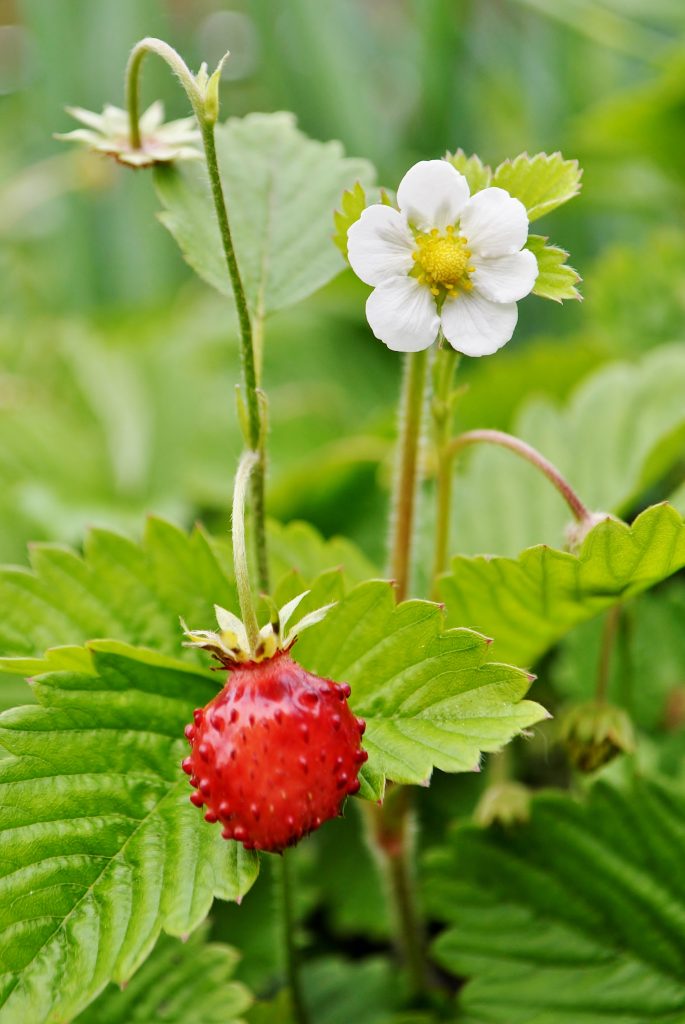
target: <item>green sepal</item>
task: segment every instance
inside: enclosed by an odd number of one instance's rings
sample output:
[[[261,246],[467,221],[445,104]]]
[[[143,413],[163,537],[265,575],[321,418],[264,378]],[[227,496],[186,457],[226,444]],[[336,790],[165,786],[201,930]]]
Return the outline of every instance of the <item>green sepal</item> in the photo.
[[[525,247],[533,253],[538,263],[538,275],[532,292],[537,296],[559,302],[566,300],[582,300],[582,296],[576,286],[582,279],[575,269],[567,264],[568,252],[556,246],[548,245],[548,238],[530,234]]]
[[[348,243],[347,236],[348,230],[360,217],[367,204],[366,194],[361,182],[357,181],[352,188],[344,191],[341,200],[341,209],[334,212],[335,233],[333,237],[333,242],[347,260]],[[381,202],[386,204],[385,193],[381,192]]]
[[[557,152],[550,155],[539,153],[531,157],[526,152],[511,160],[506,160],[497,167],[492,178],[491,185],[505,189],[512,196],[520,200],[526,208],[530,222],[534,221],[572,199],[580,191],[582,171],[577,160],[565,160],[561,153]]]

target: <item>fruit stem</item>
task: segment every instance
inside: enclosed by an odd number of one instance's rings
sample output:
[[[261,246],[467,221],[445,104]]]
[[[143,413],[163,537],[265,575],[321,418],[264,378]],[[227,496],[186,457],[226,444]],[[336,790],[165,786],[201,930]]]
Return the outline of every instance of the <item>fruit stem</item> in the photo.
[[[281,894],[283,941],[286,973],[291,996],[293,1014],[297,1024],[310,1024],[310,1018],[304,999],[299,968],[299,958],[295,940],[296,920],[293,895],[294,890],[289,851],[285,850],[280,858],[280,865],[279,869]]]
[[[259,588],[263,593],[269,593],[269,580],[265,520],[265,486],[266,464],[265,444],[266,426],[265,399],[258,386],[254,333],[246,296],[235,252],[218,162],[215,141],[215,124],[218,113],[218,107],[207,90],[207,79],[202,80],[203,69],[196,78],[176,50],[160,39],[148,37],[136,44],[130,55],[125,74],[126,105],[129,117],[131,144],[140,149],[139,99],[141,66],[146,55],[151,52],[162,58],[177,76],[189,99],[200,127],[213,201],[223,249],[239,321],[243,378],[247,409],[245,428],[245,441],[248,448],[257,453],[258,459],[252,478],[252,503],[254,523],[254,538]]]
[[[428,966],[425,955],[425,931],[417,903],[413,867],[414,831],[413,793],[407,786],[393,786],[387,790],[384,805],[363,804],[374,852],[385,880],[396,934],[396,944],[405,964],[413,997],[421,996],[429,990]]]
[[[245,535],[245,508],[247,488],[251,474],[258,462],[258,454],[253,451],[245,451],[241,457],[235,479],[232,514],[232,542],[235,577],[242,620],[245,627],[251,652],[255,653],[259,638],[259,631],[252,592],[250,584]]]
[[[450,447],[451,432],[453,420],[455,395],[453,391],[453,378],[461,356],[448,345],[439,348],[434,366],[434,380],[431,410],[437,466],[436,473],[436,515],[431,597],[435,600],[439,598],[436,591],[438,578],[446,569],[449,550],[453,472],[453,454]]]
[[[509,449],[528,461],[542,472],[554,486],[566,502],[575,520],[580,523],[592,522],[591,514],[568,482],[556,467],[531,445],[516,437],[498,430],[480,429],[464,433],[453,439],[449,447],[451,457],[467,446],[482,443],[494,444]]]
[[[391,506],[390,531],[390,574],[396,583],[396,595],[398,602],[406,599],[410,576],[418,461],[424,402],[424,387],[428,358],[428,350],[407,354],[405,359],[404,374],[400,404],[396,475]]]

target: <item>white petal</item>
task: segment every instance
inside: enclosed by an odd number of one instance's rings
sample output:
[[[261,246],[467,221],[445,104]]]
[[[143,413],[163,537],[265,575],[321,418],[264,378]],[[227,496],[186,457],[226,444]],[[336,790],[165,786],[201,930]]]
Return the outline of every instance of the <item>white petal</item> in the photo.
[[[360,218],[348,229],[348,257],[353,270],[361,280],[370,285],[376,286],[393,277],[407,274],[413,265],[412,255],[415,243],[404,216],[392,207],[376,204],[365,209]]]
[[[469,293],[461,293],[457,296],[446,300],[442,310],[442,327],[445,336],[453,348],[467,355],[475,357],[492,354],[508,342],[512,336],[517,320],[517,307],[515,303],[493,303],[474,291]]]
[[[396,277],[376,288],[370,295],[366,305],[367,318],[375,336],[393,350],[407,352],[419,351],[429,347],[436,339],[440,323],[434,299],[429,289],[411,277]]]
[[[142,135],[151,133],[162,124],[164,117],[164,107],[162,101],[155,100],[140,117],[139,122],[139,127]]]
[[[490,257],[506,255],[519,251],[525,243],[528,235],[528,218],[526,209],[519,200],[511,197],[505,190],[495,187],[489,187],[475,194],[468,202],[461,215],[461,232],[467,238],[469,247],[475,256]]]
[[[498,303],[515,302],[530,294],[538,275],[538,265],[535,256],[527,248],[509,255],[487,258],[473,257],[474,272],[471,279],[474,286],[485,298]]]
[[[78,107],[67,106],[65,109],[72,117],[84,124],[89,128],[99,131],[102,131],[103,115]]]
[[[443,229],[456,222],[469,197],[469,188],[466,178],[444,159],[418,162],[405,174],[398,188],[397,199],[400,209],[407,217],[410,223],[424,232],[433,228]]]

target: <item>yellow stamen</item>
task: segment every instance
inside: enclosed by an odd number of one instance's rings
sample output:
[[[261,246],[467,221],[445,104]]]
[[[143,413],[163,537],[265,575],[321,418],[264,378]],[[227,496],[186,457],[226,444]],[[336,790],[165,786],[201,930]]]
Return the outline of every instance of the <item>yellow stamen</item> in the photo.
[[[415,274],[421,284],[426,285],[435,297],[444,294],[455,295],[459,289],[470,290],[472,286],[468,278],[475,268],[469,264],[471,253],[468,249],[466,239],[458,235],[454,225],[449,225],[443,235],[435,228],[428,233],[416,235],[417,248],[412,255],[416,268]]]

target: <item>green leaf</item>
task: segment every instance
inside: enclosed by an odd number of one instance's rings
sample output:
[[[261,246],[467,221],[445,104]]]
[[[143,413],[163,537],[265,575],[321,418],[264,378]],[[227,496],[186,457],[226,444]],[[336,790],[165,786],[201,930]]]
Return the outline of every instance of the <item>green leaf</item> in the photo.
[[[231,119],[216,128],[217,153],[230,219],[234,244],[249,307],[259,317],[295,303],[318,290],[342,269],[341,259],[330,243],[330,220],[342,190],[356,183],[371,184],[375,172],[365,160],[345,158],[339,142],[320,143],[309,139],[297,129],[293,115],[282,112],[271,114],[252,113],[241,119]],[[159,167],[155,172],[156,189],[165,209],[159,216],[198,275],[226,296],[232,293],[203,163]]]
[[[560,248],[548,245],[548,240],[545,236],[529,235],[526,246],[536,257],[539,272],[532,292],[541,297],[560,302],[570,299],[580,300],[582,297],[576,286],[581,280],[580,275],[571,267],[567,265],[568,253]]]
[[[666,503],[648,508],[629,526],[610,517],[596,526],[586,536],[578,555],[541,545],[527,549],[516,559],[501,557],[454,557],[450,574],[440,579],[440,595],[447,605],[447,620],[450,625],[466,624],[496,638],[499,656],[518,664],[531,665],[572,628],[614,605],[648,589],[685,566],[685,523],[677,511]]]
[[[466,177],[471,195],[491,185],[492,171],[490,167],[483,164],[479,156],[475,154],[468,157],[460,147],[455,153],[447,152],[445,159],[461,173]]]
[[[520,155],[513,160],[506,160],[495,169],[491,184],[504,189],[522,202],[527,209],[529,220],[533,221],[567,202],[580,192],[582,171],[577,160],[565,160],[560,152],[549,155],[541,152],[532,157],[525,153]]]
[[[428,783],[434,766],[446,772],[477,771],[481,752],[499,749],[522,730],[547,717],[543,707],[522,699],[530,686],[530,676],[516,668],[487,661],[489,650],[487,639],[467,629],[443,631],[444,617],[440,606],[422,601],[409,601],[396,606],[392,586],[382,581],[371,581],[355,587],[328,615],[324,622],[308,631],[298,643],[297,657],[308,669],[352,686],[351,707],[368,722],[364,742],[370,758],[363,772],[363,795],[373,799],[381,797],[385,779],[412,784]]]
[[[634,363],[611,363],[592,373],[580,384],[564,407],[542,397],[526,402],[510,430],[535,447],[555,464],[590,509],[626,517],[659,487],[656,497],[669,495],[661,483],[681,459],[685,437],[685,346],[678,344],[658,348]],[[537,470],[511,452],[483,444],[458,461],[453,532],[460,553],[515,555],[527,547],[542,542],[561,547],[571,514],[558,493]]]
[[[215,602],[238,613],[229,542],[214,539],[197,527],[189,534],[161,519],[149,518],[142,545],[107,530],[91,530],[86,536],[83,556],[60,545],[38,544],[31,547],[32,569],[0,567],[0,601],[4,609],[0,629],[0,671],[29,674],[44,670],[43,653],[48,648],[69,648],[52,654],[50,668],[62,668],[60,659],[72,657],[72,648],[94,637],[107,637],[197,661],[196,655],[183,650],[179,616],[196,629],[213,627]],[[272,521],[269,525],[273,574],[278,594],[293,586],[293,569],[300,592],[332,565],[344,570],[346,579],[354,581],[373,575],[373,568],[351,542],[337,537],[326,541],[309,525],[295,522],[284,527]]]
[[[360,217],[367,204],[366,194],[361,184],[358,180],[352,189],[345,190],[342,195],[341,204],[342,209],[335,211],[333,216],[334,220],[335,232],[333,239],[334,243],[346,259],[347,257],[348,244],[347,233],[349,229]]]
[[[0,1005],[3,1024],[34,1024],[71,1017],[85,1007],[108,981],[126,982],[149,953],[162,929],[175,936],[191,932],[206,917],[214,897],[237,901],[249,890],[258,872],[258,858],[202,822],[201,813],[188,802],[188,783],[179,766],[187,748],[182,732],[195,707],[204,705],[217,693],[217,678],[171,658],[111,641],[96,641],[89,645],[93,664],[88,670],[60,671],[38,677],[33,683],[38,706],[13,709],[0,716],[0,744],[11,755],[0,762],[0,829],[3,833],[0,917]]]
[[[459,997],[460,1019],[469,1024],[640,1024],[650,1021],[679,1024],[685,1019],[685,989],[682,954],[685,943],[685,880],[681,869],[685,812],[685,792],[680,788],[636,778],[623,792],[597,783],[584,803],[559,794],[542,794],[533,801],[531,823],[511,829],[463,827],[454,831],[447,847],[428,856],[428,901],[435,915],[450,925],[432,947],[440,966],[468,980]]]
[[[185,942],[162,936],[151,955],[124,989],[111,985],[77,1018],[77,1024],[150,1024],[158,1021],[167,1024],[240,1024],[238,1019],[250,1007],[252,1000],[249,992],[242,984],[231,980],[239,954],[229,946],[207,941],[208,927],[201,927]]]

